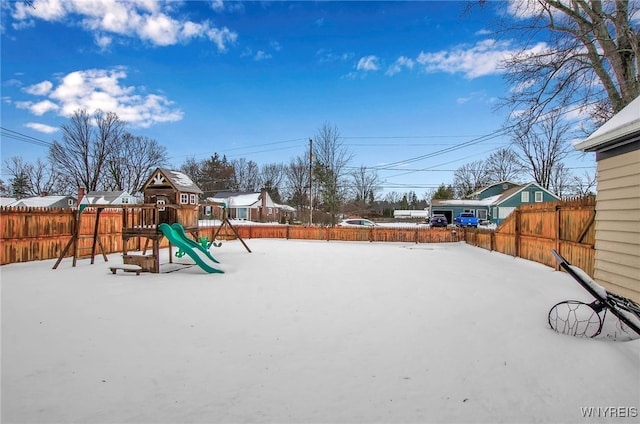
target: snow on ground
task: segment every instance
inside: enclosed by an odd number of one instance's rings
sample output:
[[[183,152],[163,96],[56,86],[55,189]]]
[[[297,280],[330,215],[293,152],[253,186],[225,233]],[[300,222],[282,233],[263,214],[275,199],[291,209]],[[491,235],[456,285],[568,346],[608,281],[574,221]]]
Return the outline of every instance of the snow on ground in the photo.
[[[627,415],[614,422],[636,422],[640,392],[640,340],[624,342],[575,338],[554,333],[547,325],[547,312],[558,300],[592,300],[570,276],[542,265],[461,244],[376,243],[249,239],[249,254],[237,240],[212,249],[227,273],[206,275],[200,268],[179,265],[190,260],[186,256],[168,265],[168,249],[162,251],[163,274],[111,274],[100,256],[94,265],[82,259],[74,269],[66,258],[57,270],[52,270],[53,260],[2,266],[2,423],[306,423],[601,422],[609,420],[583,417],[583,407],[601,415]],[[108,263],[121,263],[120,256],[114,253]]]

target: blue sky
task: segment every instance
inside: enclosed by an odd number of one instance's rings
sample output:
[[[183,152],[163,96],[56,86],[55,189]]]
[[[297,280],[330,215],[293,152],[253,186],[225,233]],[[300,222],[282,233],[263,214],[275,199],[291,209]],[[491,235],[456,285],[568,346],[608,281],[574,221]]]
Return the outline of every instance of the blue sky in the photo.
[[[76,109],[115,111],[133,134],[151,137],[167,148],[172,166],[176,168],[188,158],[205,159],[216,152],[230,159],[244,158],[262,164],[288,161],[295,156],[308,154],[308,142],[325,122],[339,129],[345,146],[355,155],[350,166],[377,169],[384,192],[413,190],[420,195],[442,183],[453,182],[453,170],[466,163],[483,158],[509,143],[509,136],[498,134],[508,111],[494,111],[498,98],[506,96],[508,88],[502,79],[500,61],[517,47],[517,40],[496,39],[492,32],[498,19],[512,19],[509,1],[490,2],[484,7],[466,11],[467,3],[452,1],[370,2],[302,2],[138,1],[36,0],[2,2],[1,82],[2,86],[2,127],[45,143],[33,143],[1,137],[2,179],[8,180],[3,161],[17,155],[29,161],[47,157],[47,144],[61,137],[59,128]],[[569,165],[581,174],[584,167],[595,169],[594,157],[574,153]]]

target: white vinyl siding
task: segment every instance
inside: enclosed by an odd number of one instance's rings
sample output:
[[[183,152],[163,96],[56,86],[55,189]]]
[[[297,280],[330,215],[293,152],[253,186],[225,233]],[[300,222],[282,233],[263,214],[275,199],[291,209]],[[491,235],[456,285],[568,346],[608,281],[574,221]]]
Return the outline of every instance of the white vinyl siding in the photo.
[[[631,152],[598,161],[598,188],[596,212],[595,280],[613,292],[640,301],[640,221],[638,217],[640,213],[640,149]]]

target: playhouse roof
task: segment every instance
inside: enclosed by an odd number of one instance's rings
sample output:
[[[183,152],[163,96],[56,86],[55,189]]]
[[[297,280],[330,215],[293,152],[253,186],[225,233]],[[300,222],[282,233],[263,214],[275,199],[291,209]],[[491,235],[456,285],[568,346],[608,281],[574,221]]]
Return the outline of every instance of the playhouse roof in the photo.
[[[145,188],[151,185],[160,185],[168,183],[180,192],[203,194],[202,190],[185,174],[179,171],[176,171],[164,168],[157,168],[151,175],[143,186]]]

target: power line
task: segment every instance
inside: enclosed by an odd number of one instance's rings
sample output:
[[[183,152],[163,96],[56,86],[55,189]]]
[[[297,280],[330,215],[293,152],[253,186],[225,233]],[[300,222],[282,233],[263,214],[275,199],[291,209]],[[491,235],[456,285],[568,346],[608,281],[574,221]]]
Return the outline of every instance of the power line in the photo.
[[[45,147],[50,147],[54,144],[25,134],[2,127],[0,127],[0,134],[3,138],[7,138],[32,144]]]

